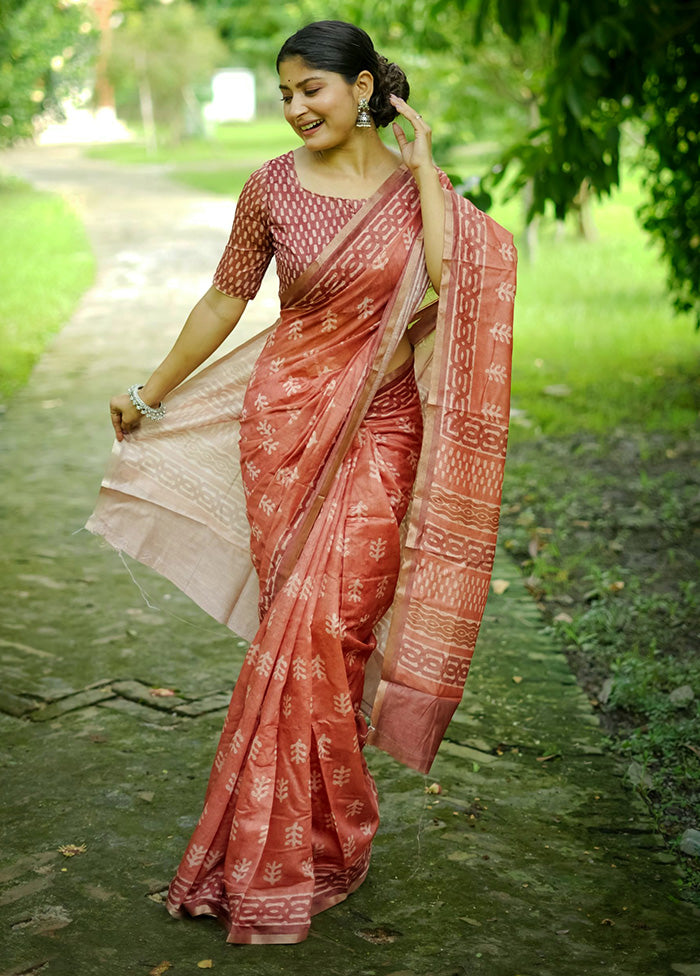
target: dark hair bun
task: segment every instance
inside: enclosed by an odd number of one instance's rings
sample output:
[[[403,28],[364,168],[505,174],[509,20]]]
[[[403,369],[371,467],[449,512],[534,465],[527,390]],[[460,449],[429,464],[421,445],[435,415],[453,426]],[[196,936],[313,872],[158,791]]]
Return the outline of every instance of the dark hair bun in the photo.
[[[374,91],[369,103],[370,111],[377,127],[384,127],[394,120],[398,114],[389,99],[390,94],[394,94],[405,100],[409,98],[410,88],[405,73],[397,64],[390,62],[382,55],[378,55],[378,69]]]

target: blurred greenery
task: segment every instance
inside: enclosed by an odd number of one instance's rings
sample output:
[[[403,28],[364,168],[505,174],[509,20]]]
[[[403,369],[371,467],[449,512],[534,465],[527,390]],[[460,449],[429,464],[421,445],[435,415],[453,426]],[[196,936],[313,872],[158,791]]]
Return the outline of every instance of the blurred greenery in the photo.
[[[3,256],[0,266],[0,346],[3,351],[0,361],[0,401],[5,400],[26,382],[33,366],[49,339],[69,318],[79,298],[92,282],[95,271],[95,262],[82,224],[67,204],[57,196],[37,192],[19,180],[3,176],[0,180],[0,209],[4,218],[0,222],[0,252]]]
[[[0,147],[12,144],[15,140],[33,135],[35,118],[40,112],[61,118],[61,100],[72,91],[85,85],[90,75],[92,57],[96,46],[96,35],[91,17],[84,0],[69,3],[64,0],[0,0]]]
[[[148,5],[143,11],[135,10],[129,12],[113,35],[108,60],[108,74],[114,86],[119,112],[128,122],[140,118],[147,132],[149,149],[152,153],[156,147],[156,127],[166,131],[170,141],[178,142],[186,135],[197,134],[201,129],[201,110],[195,94],[196,85],[207,85],[216,69],[227,62],[227,50],[217,33],[198,8],[186,3]]]

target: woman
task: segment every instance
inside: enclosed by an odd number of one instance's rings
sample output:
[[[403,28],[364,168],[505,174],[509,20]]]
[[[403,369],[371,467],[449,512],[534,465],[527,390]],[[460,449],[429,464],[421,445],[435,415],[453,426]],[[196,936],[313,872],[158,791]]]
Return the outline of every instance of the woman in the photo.
[[[311,915],[345,898],[365,877],[378,820],[377,795],[361,750],[368,740],[418,769],[428,769],[461,694],[489,584],[505,451],[515,255],[510,236],[456,193],[432,162],[430,128],[407,103],[408,85],[401,69],[377,55],[366,33],[342,22],[319,22],[302,29],[284,44],[277,61],[285,117],[304,145],[254,172],[242,192],[229,241],[210,289],[193,310],[171,352],[144,385],[110,401],[118,451],[88,528],[171,578],[213,615],[252,641],[231,700],[200,819],[167,897],[171,914],[213,914],[225,922],[232,942],[292,943],[307,937]],[[232,332],[274,253],[280,282],[281,316],[270,331],[206,369],[168,396]],[[394,124],[399,154],[385,147],[376,130],[400,115],[409,121],[414,139]],[[377,626],[393,605],[384,664],[376,664]],[[414,369],[413,346],[431,332],[436,345]],[[369,727],[362,710],[364,685],[375,702]],[[404,545],[399,531],[418,472]],[[427,399],[424,418],[415,373],[423,374]],[[431,282],[440,302],[420,308]],[[250,533],[240,528],[244,510]]]

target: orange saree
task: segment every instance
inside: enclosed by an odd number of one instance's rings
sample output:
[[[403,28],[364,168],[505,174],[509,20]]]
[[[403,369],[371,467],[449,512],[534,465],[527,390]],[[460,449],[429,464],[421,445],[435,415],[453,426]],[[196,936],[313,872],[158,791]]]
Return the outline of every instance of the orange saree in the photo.
[[[345,898],[365,878],[378,817],[376,789],[364,762],[363,746],[368,739],[416,768],[428,768],[461,693],[484,605],[494,550],[505,448],[515,256],[508,234],[448,189],[445,257],[439,306],[421,313],[412,329],[417,338],[432,328],[435,349],[418,357],[426,401],[422,409],[412,361],[388,375],[387,365],[427,291],[418,194],[410,174],[402,167],[345,224],[305,270],[282,290],[280,319],[268,333],[203,371],[169,397],[167,419],[160,425],[147,424],[118,448],[88,527],[173,580],[217,618],[251,640],[219,741],[202,814],[168,894],[170,913],[213,914],[225,921],[230,942],[296,942],[307,936],[311,915]],[[377,625],[392,612],[383,669],[378,662]],[[379,680],[370,727],[361,702],[372,697],[369,660]],[[410,503],[405,544],[399,532]],[[240,525],[245,512],[250,536]]]

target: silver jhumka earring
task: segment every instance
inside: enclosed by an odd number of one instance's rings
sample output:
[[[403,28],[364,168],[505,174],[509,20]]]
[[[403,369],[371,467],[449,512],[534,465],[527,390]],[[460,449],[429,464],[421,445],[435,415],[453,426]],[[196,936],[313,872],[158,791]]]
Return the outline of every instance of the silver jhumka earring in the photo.
[[[358,105],[358,112],[356,126],[362,128],[371,128],[372,122],[371,116],[369,110],[369,104],[365,98],[361,98]]]

